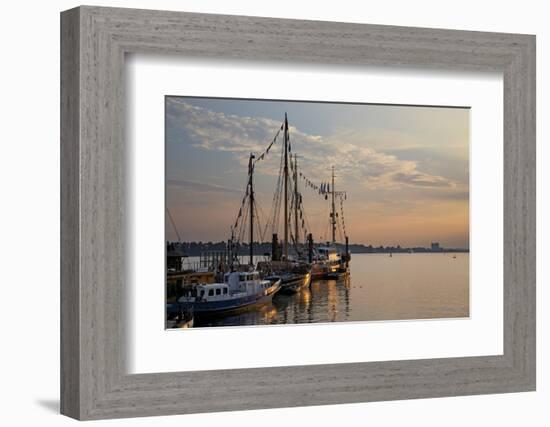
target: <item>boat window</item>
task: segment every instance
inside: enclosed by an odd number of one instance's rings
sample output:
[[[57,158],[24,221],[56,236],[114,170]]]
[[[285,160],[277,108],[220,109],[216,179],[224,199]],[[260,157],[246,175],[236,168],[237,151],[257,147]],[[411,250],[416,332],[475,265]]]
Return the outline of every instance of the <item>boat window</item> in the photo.
[[[216,295],[221,295],[221,289],[220,288],[216,288]]]
[[[208,296],[212,296],[214,295],[214,291],[213,289],[209,289],[208,294]]]
[[[200,297],[204,297],[205,293],[205,290],[201,290],[200,293]]]
[[[227,288],[223,288],[223,293],[225,296],[228,292],[228,289]]]

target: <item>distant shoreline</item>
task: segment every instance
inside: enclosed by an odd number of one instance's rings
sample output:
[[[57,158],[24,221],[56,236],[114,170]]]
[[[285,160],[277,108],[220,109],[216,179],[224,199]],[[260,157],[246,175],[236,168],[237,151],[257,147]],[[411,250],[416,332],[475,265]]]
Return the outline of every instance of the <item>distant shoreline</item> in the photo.
[[[349,244],[349,249],[350,253],[355,254],[371,253],[373,254],[380,253],[384,254],[393,253],[469,253],[469,249],[465,248],[453,248],[439,247],[435,250],[430,247],[414,247],[388,246],[381,246],[375,247],[371,245],[356,244]],[[205,252],[216,251],[225,251],[227,242],[167,242],[167,246],[171,249],[176,250],[188,256],[199,256]],[[271,242],[266,242],[262,243],[256,242],[254,245],[254,256],[262,256],[271,252]],[[249,255],[249,244],[240,244],[236,253],[239,255]],[[337,249],[343,252],[345,249],[345,244],[336,243]],[[323,242],[316,242],[317,245]]]

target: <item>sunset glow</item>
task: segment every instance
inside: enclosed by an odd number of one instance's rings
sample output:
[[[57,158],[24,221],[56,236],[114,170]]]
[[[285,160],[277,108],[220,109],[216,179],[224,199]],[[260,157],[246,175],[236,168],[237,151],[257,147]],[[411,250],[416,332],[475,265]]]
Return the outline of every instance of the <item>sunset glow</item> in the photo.
[[[298,155],[298,169],[311,181],[317,183],[330,181],[331,166],[335,166],[337,190],[345,190],[347,194],[344,206],[345,224],[351,242],[377,246],[429,246],[431,242],[440,242],[442,246],[452,248],[469,248],[469,108],[371,105],[173,97],[166,97],[166,203],[183,241],[226,241],[229,237],[231,224],[237,214],[246,185],[248,156],[251,152],[261,154],[273,139],[284,119],[284,113],[288,114],[292,152]],[[259,212],[265,216],[269,214],[279,169],[281,146],[280,140],[254,171]],[[303,184],[300,189],[310,229],[316,241],[328,240],[329,203]],[[176,241],[175,228],[167,221],[165,238]]]

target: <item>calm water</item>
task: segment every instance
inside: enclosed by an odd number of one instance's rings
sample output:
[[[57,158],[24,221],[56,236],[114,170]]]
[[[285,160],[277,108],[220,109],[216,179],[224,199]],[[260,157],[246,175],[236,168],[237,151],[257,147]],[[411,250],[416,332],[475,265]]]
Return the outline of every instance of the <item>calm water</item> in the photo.
[[[197,316],[194,321],[195,327],[214,326],[232,326],[350,321],[417,319],[432,318],[469,317],[469,253],[458,253],[454,259],[452,254],[440,254],[395,254],[391,257],[386,254],[352,254],[349,277],[344,280],[326,280],[313,282],[309,288],[304,288],[295,295],[276,295],[271,303],[234,314],[203,318]]]

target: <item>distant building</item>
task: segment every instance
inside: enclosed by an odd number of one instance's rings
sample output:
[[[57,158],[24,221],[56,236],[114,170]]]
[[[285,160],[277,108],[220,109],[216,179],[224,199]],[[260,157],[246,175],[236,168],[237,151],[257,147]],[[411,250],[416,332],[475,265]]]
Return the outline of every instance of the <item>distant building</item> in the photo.
[[[431,251],[438,252],[436,251],[441,251],[441,248],[439,242],[432,242],[431,245]]]

